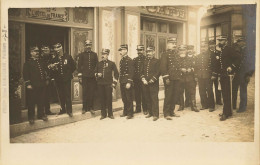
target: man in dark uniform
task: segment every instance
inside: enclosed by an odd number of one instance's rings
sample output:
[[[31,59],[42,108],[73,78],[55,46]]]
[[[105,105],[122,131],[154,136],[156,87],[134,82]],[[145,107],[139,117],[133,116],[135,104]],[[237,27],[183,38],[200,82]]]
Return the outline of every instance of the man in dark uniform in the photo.
[[[90,111],[92,115],[93,114],[94,114],[93,108],[94,100],[94,95],[96,87],[96,81],[94,71],[95,73],[95,68],[98,62],[98,58],[96,53],[91,50],[92,42],[93,41],[87,40],[85,42],[85,51],[82,53],[78,55],[78,75],[79,81],[82,85],[83,101],[82,115],[86,113],[86,111]]]
[[[154,121],[158,120],[159,116],[159,102],[158,98],[159,88],[159,82],[160,70],[158,69],[160,66],[160,61],[154,57],[155,53],[154,47],[148,47],[147,50],[147,57],[144,61],[144,63],[142,69],[141,79],[143,83],[144,93],[145,100],[147,101],[149,115],[145,117],[148,118],[153,116],[153,121]]]
[[[58,94],[58,98],[59,96],[61,106],[61,110],[58,114],[62,114],[66,113],[71,117],[73,116],[72,111],[71,89],[71,80],[74,76],[72,75],[76,68],[75,63],[71,55],[65,54],[63,52],[62,44],[58,43],[53,46],[53,47],[56,54],[56,61],[48,66],[52,71],[54,67],[55,77],[55,82],[57,86]]]
[[[95,75],[97,79],[98,88],[98,92],[100,97],[101,109],[101,116],[100,120],[101,120],[107,117],[107,116],[112,119],[114,119],[112,108],[112,96],[113,88],[115,88],[118,80],[119,74],[115,63],[107,59],[110,52],[110,50],[108,49],[102,49],[102,61],[98,62],[98,63],[95,69]],[[108,109],[108,111],[105,110]],[[114,77],[113,75],[114,73]]]
[[[233,75],[238,68],[240,59],[239,57],[236,53],[234,49],[227,45],[227,37],[225,36],[221,36],[218,38],[219,42],[219,46],[221,50],[220,57],[219,55],[219,60],[214,61],[221,64],[219,65],[213,65],[216,66],[220,66],[220,68],[214,67],[213,70],[213,79],[216,79],[216,75],[215,77],[214,75],[220,74],[220,80],[222,92],[223,100],[224,101],[223,112],[220,116],[220,121],[223,121],[232,116],[231,93],[232,73]]]
[[[164,115],[165,119],[170,120],[172,120],[171,116],[174,117],[178,117],[180,116],[174,113],[175,105],[176,104],[178,99],[179,99],[180,76],[179,65],[179,57],[176,48],[177,41],[176,38],[168,38],[167,43],[168,51],[162,54],[160,62],[160,71],[164,81],[165,87],[165,94],[163,110]]]
[[[46,86],[44,101],[44,110],[46,115],[53,115],[56,113],[52,113],[50,110],[50,104],[51,88],[51,82],[49,82]],[[50,52],[50,48],[48,46],[42,45],[41,50],[41,57],[40,57],[44,63],[45,66],[48,66],[50,63],[51,57]],[[50,74],[48,70],[46,71],[48,71],[48,75],[50,76]]]
[[[213,112],[215,109],[215,104],[213,90],[213,81],[211,80],[212,74],[212,58],[214,58],[211,53],[208,46],[208,43],[205,41],[201,46],[201,52],[200,54],[196,56],[195,67],[195,75],[198,80],[199,90],[199,91],[201,102],[202,107],[201,110],[208,109],[209,107],[209,112]]]
[[[184,89],[185,91],[185,96],[190,102],[191,110],[196,112],[200,112],[199,111],[196,106],[195,94],[196,90],[196,83],[194,75],[194,62],[195,64],[194,57],[194,47],[193,45],[189,45],[187,46],[187,50],[186,52],[185,47],[179,51],[180,59],[181,80],[180,91],[180,107],[184,107],[184,97],[183,99]]]
[[[140,76],[141,78],[141,68],[146,57],[145,58],[144,51],[144,46],[142,45],[137,45],[137,49],[138,57],[137,57],[133,59],[134,63],[135,72],[133,82],[134,80],[134,91],[135,95],[136,107],[135,113],[137,113],[141,112],[141,107],[142,105],[143,112],[146,116],[147,114],[147,105],[144,96],[144,92],[142,86],[142,82]]]
[[[215,94],[216,104],[221,105],[223,105],[221,99],[221,91],[220,91],[218,86],[219,84],[219,78],[220,80],[219,76],[215,75],[217,76],[215,80],[213,80],[213,82],[215,90]],[[209,46],[209,50],[211,54],[211,56],[210,54],[211,58],[219,58],[220,51],[216,50],[216,44],[215,40],[211,40],[208,42]]]
[[[255,63],[254,56],[253,52],[249,50],[246,46],[245,39],[243,36],[238,36],[238,38],[235,44],[234,43],[234,47],[236,51],[239,55],[241,59],[241,60],[238,71],[237,72],[234,77],[233,84],[233,90],[232,97],[233,109],[236,109],[237,99],[238,88],[240,88],[240,100],[239,109],[236,111],[238,112],[242,112],[246,111],[247,105],[247,86],[250,80],[250,78],[253,74],[255,69],[254,67]]]
[[[39,48],[36,46],[32,46],[34,47],[30,47],[30,51],[31,57],[27,62],[25,62],[23,69],[23,78],[25,83],[26,89],[26,91],[28,95],[28,116],[29,122],[30,124],[34,124],[35,108],[35,104],[37,104],[37,115],[38,119],[43,119],[41,120],[47,121],[48,119],[44,112],[43,108],[44,104],[44,99],[46,84],[48,83],[47,68],[44,64],[39,58]]]
[[[128,45],[126,44],[124,44],[120,46],[119,50],[122,57],[120,61],[120,79],[119,77],[120,85],[121,95],[124,106],[123,112],[124,113],[120,116],[123,117],[127,116],[127,119],[129,119],[133,118],[133,98],[132,94],[133,86],[134,66],[134,63],[132,59],[127,55],[128,51]]]

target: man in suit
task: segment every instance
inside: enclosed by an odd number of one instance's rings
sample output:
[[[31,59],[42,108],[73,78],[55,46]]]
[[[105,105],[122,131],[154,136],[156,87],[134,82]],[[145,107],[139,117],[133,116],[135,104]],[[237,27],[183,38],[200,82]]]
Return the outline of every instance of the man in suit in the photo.
[[[107,116],[112,119],[114,119],[112,108],[112,96],[113,88],[115,88],[116,87],[119,75],[117,68],[115,63],[107,59],[110,52],[110,50],[108,49],[102,49],[102,61],[98,62],[95,69],[95,75],[97,79],[98,88],[99,98],[100,96],[101,110],[101,116],[100,120],[101,120],[107,117]],[[107,108],[108,110],[108,111],[106,110]]]
[[[42,119],[43,121],[47,121],[48,119],[45,113],[43,108],[44,106],[44,99],[46,86],[48,83],[47,67],[44,64],[42,60],[40,60],[39,56],[39,48],[36,46],[31,46],[30,49],[31,58],[27,61],[25,63],[23,69],[23,78],[25,83],[27,95],[28,95],[28,116],[29,122],[30,124],[34,124],[35,116],[35,104],[37,104],[37,115],[38,119]]]
[[[201,106],[202,104],[201,110],[208,109],[209,107],[209,112],[213,112],[215,109],[215,104],[213,90],[213,81],[211,80],[212,74],[212,57],[214,58],[211,53],[208,46],[208,43],[205,41],[201,46],[201,52],[200,54],[196,56],[195,67],[195,75],[198,80],[199,90],[200,97],[201,101]]]
[[[73,77],[73,75],[72,75],[76,68],[75,63],[71,55],[70,55],[63,53],[63,49],[61,43],[56,43],[58,44],[53,45],[54,50],[56,54],[56,59],[52,61],[53,63],[48,66],[54,73],[55,71],[55,82],[57,86],[58,94],[58,98],[59,96],[61,106],[61,110],[58,114],[62,114],[66,113],[71,117],[73,116],[72,111],[71,89],[71,81]]]
[[[121,58],[120,63],[120,78],[119,76],[121,95],[124,106],[123,112],[124,113],[120,116],[123,117],[127,116],[127,119],[132,119],[133,117],[133,98],[132,94],[133,86],[134,66],[134,62],[133,61],[128,55],[128,45],[126,44],[122,44],[124,45],[121,45],[118,51],[120,51]]]
[[[174,113],[175,106],[179,97],[180,79],[179,62],[179,58],[177,48],[176,50],[177,44],[177,39],[172,37],[167,40],[167,43],[168,51],[162,54],[160,62],[160,71],[164,81],[165,87],[165,95],[163,109],[164,116],[166,120],[172,120],[171,116],[172,117],[178,117],[180,116]]]
[[[153,116],[153,121],[155,121],[159,119],[159,102],[158,98],[159,88],[159,82],[160,70],[158,69],[160,66],[160,61],[153,56],[155,56],[155,52],[154,47],[148,47],[147,50],[147,57],[144,61],[143,67],[142,70],[141,79],[143,83],[144,93],[145,100],[147,101],[148,109],[149,114],[145,117],[148,118],[149,118]]]
[[[220,116],[220,121],[223,121],[227,119],[232,116],[231,101],[231,86],[232,76],[237,70],[239,66],[239,63],[240,59],[234,49],[227,45],[227,36],[221,36],[217,39],[219,40],[219,45],[221,53],[220,52],[219,59],[213,62],[217,63],[213,69],[213,74],[212,79],[216,79],[216,75],[219,74],[220,76],[220,80],[222,92],[223,100],[224,101],[223,112]]]
[[[234,47],[236,51],[240,57],[241,61],[240,60],[239,68],[236,74],[235,75],[233,82],[233,90],[232,97],[233,109],[236,109],[237,99],[238,88],[240,88],[240,101],[239,108],[237,111],[238,113],[246,111],[247,105],[247,86],[250,80],[250,78],[253,74],[255,69],[254,67],[255,63],[255,56],[252,50],[251,52],[246,45],[245,39],[244,36],[238,36],[238,38],[235,44],[234,43]]]
[[[146,58],[144,54],[144,45],[137,45],[137,51],[138,57],[137,57],[133,59],[134,63],[135,72],[133,82],[134,80],[134,91],[135,95],[136,107],[135,113],[137,113],[141,112],[141,106],[143,110],[143,112],[146,116],[147,114],[147,105],[144,96],[144,92],[142,86],[142,82],[140,76],[141,78],[141,68]]]
[[[95,68],[98,62],[98,58],[96,53],[91,50],[92,45],[92,41],[88,40],[86,40],[85,43],[85,51],[79,54],[78,57],[78,75],[79,81],[82,85],[83,101],[82,115],[89,111],[92,113],[90,114],[94,114],[93,108],[94,102],[94,97],[96,86],[95,72]]]

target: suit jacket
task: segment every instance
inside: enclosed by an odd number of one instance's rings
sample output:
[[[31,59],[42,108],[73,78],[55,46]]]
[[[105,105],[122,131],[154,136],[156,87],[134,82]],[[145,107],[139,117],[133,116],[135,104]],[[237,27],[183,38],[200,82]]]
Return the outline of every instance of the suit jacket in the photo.
[[[111,85],[113,82],[116,86],[119,77],[119,73],[118,71],[115,63],[109,60],[105,60],[107,61],[102,61],[98,62],[98,63],[95,69],[95,73],[97,80],[97,84],[104,85]],[[98,73],[102,73],[102,77],[98,77],[97,75]],[[114,72],[114,76],[113,75]],[[112,78],[114,77],[114,79]]]
[[[95,77],[95,68],[98,62],[98,58],[96,53],[92,51],[87,51],[80,53],[78,56],[78,76],[89,77]]]
[[[141,70],[141,79],[144,78],[149,82],[151,79],[155,82],[159,80],[160,72],[160,70],[158,69],[160,66],[160,60],[153,57],[154,58],[146,58],[144,61],[144,63]]]
[[[36,60],[34,59],[30,59],[24,63],[23,72],[23,78],[26,86],[31,85],[33,88],[38,87],[42,87],[46,86],[46,82],[48,78],[47,73],[47,68],[45,64],[44,66],[44,62],[40,59]]]
[[[212,55],[211,51],[207,50],[206,52],[203,52],[196,56],[195,65],[195,76],[198,78],[211,78],[212,74],[212,61],[213,53]]]
[[[127,55],[123,57],[122,58],[120,61],[120,77],[119,79],[121,84],[128,83],[133,83],[134,71],[134,63],[132,59]]]

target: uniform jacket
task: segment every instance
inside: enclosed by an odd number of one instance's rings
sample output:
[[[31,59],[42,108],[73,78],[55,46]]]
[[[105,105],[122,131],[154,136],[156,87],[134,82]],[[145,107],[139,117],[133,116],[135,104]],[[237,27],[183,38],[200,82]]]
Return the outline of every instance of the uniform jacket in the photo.
[[[145,80],[149,82],[151,79],[155,82],[159,80],[160,72],[160,70],[158,69],[160,66],[160,60],[153,57],[154,58],[146,58],[144,61],[144,63],[141,69],[141,79],[144,78],[145,78]]]
[[[143,64],[146,57],[143,55],[141,55],[133,59],[134,63],[135,72],[134,73],[134,79],[136,80],[140,80],[141,74],[141,68]]]
[[[73,77],[73,75],[72,75],[76,68],[76,66],[75,62],[71,56],[67,54],[64,54],[64,55],[60,57],[57,56],[51,61],[52,65],[54,62],[56,65],[56,70],[53,70],[52,73],[54,75],[54,79],[57,81],[62,82],[70,81]]]
[[[113,82],[116,86],[119,76],[119,74],[115,63],[109,60],[105,60],[107,61],[102,61],[98,62],[98,63],[95,69],[95,74],[97,79],[97,83],[101,85],[111,85]],[[98,77],[97,74],[98,73],[102,73],[102,77]],[[113,77],[113,72],[114,74],[114,80]]]
[[[120,61],[120,79],[119,77],[120,83],[124,84],[125,83],[131,83],[133,82],[134,72],[134,63],[132,59],[127,55],[123,57],[122,58]]]
[[[160,66],[161,76],[162,74],[163,79],[178,80],[181,78],[181,73],[179,67],[180,67],[179,60],[180,58],[177,51],[167,51],[163,53],[162,53],[161,57]]]
[[[81,53],[77,56],[79,57],[78,60],[78,76],[89,77],[95,77],[95,68],[98,62],[98,58],[96,53],[92,51],[86,51]]]
[[[228,46],[223,46],[225,47],[221,48],[221,51],[219,55],[219,60],[217,60],[213,63],[217,63],[215,65],[215,67],[213,67],[213,74],[217,74],[221,76],[228,76],[227,72],[227,68],[230,67],[231,67],[233,72],[237,72],[239,67],[240,61],[240,57],[234,49]]]
[[[182,80],[188,81],[192,81],[196,80],[194,78],[194,73],[195,61],[195,57],[193,56],[189,57],[191,56],[186,55],[185,59],[184,57],[184,64],[183,62],[184,66],[182,67],[186,69],[186,72],[185,73],[181,72],[182,78]],[[192,70],[190,71],[192,72],[188,72],[188,69]],[[182,68],[181,66],[180,70]],[[181,57],[180,59],[182,59]]]
[[[42,87],[46,86],[46,82],[48,78],[47,73],[47,69],[46,65],[44,65],[43,61],[39,59],[38,60],[34,59],[29,59],[28,61],[24,63],[23,72],[23,78],[26,86],[30,85],[34,88],[35,87]]]
[[[214,54],[212,53],[210,53],[212,52],[208,50],[205,52],[203,52],[196,56],[195,63],[195,76],[198,78],[211,78],[212,74],[212,59]]]

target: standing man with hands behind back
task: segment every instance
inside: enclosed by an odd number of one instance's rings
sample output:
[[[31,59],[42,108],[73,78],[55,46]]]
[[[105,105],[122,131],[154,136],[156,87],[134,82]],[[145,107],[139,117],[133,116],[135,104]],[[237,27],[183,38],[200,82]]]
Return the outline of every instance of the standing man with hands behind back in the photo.
[[[82,115],[89,111],[92,113],[90,114],[94,114],[93,108],[94,100],[94,91],[96,87],[95,70],[95,68],[98,62],[98,58],[96,53],[91,50],[92,45],[92,41],[88,40],[86,40],[85,43],[85,51],[79,54],[78,65],[78,75],[79,81],[82,85],[83,101]]]

